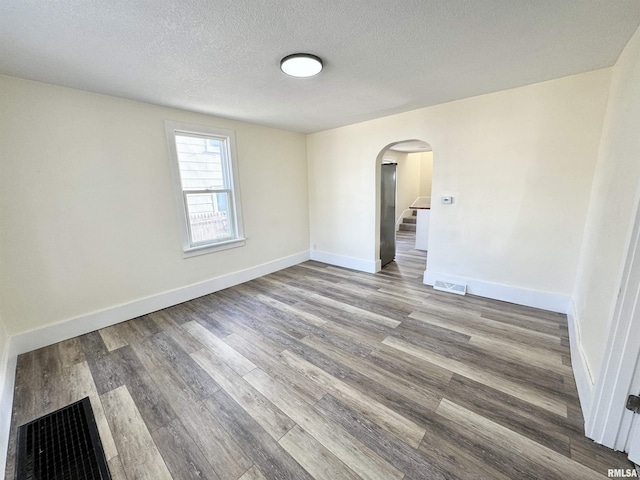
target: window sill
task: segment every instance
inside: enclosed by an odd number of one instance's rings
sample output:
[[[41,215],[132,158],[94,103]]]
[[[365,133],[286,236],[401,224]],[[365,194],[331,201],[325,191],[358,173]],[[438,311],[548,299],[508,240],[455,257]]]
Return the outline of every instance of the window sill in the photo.
[[[216,252],[244,246],[246,243],[246,238],[235,238],[237,239],[230,240],[223,242],[217,243],[213,245],[207,245],[199,246],[195,247],[185,248],[183,252],[183,258],[188,258],[192,257]]]

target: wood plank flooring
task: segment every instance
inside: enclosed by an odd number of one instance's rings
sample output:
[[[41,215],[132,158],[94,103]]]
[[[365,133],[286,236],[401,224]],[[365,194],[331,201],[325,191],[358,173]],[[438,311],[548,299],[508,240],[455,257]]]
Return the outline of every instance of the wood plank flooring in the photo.
[[[624,455],[595,444],[583,436],[583,422],[571,369],[566,316],[471,296],[462,297],[435,291],[421,282],[427,254],[413,249],[414,233],[399,232],[397,259],[375,276],[310,261],[242,285],[19,356],[6,479],[14,479],[16,427],[88,395],[91,400],[113,479],[209,479],[213,480],[352,479],[606,479],[608,468],[633,468]]]

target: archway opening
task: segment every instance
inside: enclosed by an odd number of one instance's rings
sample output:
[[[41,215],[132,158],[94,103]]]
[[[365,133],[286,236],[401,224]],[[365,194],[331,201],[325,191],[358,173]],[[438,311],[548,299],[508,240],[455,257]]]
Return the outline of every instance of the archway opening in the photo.
[[[377,157],[376,168],[376,249],[379,268],[388,274],[416,277],[422,282],[422,275],[426,267],[426,260],[428,245],[433,167],[433,150],[428,142],[417,139],[408,139],[391,143],[381,150]]]

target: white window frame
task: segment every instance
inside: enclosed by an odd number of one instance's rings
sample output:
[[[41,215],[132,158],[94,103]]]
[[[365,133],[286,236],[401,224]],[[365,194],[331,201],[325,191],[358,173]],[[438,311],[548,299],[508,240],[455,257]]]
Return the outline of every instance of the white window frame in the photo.
[[[244,234],[241,204],[234,131],[207,126],[196,125],[166,120],[165,127],[173,186],[178,214],[179,227],[184,258],[200,255],[243,246],[247,243]],[[226,181],[231,183],[226,189],[183,190],[182,185],[176,142],[176,135],[188,135],[200,137],[211,137],[223,143],[222,160],[229,174]],[[191,237],[186,198],[186,194],[209,193],[215,193],[230,192],[230,217],[229,221],[233,223],[231,238],[206,242],[192,242]]]

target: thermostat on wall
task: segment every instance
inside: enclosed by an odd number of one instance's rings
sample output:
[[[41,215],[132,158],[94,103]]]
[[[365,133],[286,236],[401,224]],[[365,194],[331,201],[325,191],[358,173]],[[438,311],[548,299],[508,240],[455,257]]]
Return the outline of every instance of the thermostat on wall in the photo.
[[[453,202],[453,197],[451,196],[442,196],[441,199],[441,203],[444,204],[452,204]]]

